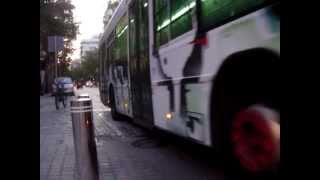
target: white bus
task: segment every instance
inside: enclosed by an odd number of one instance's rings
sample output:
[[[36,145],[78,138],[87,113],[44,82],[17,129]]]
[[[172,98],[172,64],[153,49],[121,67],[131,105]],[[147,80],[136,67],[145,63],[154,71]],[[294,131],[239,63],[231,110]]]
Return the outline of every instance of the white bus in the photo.
[[[122,0],[105,30],[99,45],[100,69],[100,84],[99,88],[102,102],[111,107],[112,117],[116,120],[119,114],[130,117],[137,123],[144,126],[164,130],[195,141],[201,144],[215,148],[223,154],[236,160],[242,168],[252,172],[266,171],[277,167],[280,162],[280,115],[278,73],[280,57],[280,2],[269,0]]]

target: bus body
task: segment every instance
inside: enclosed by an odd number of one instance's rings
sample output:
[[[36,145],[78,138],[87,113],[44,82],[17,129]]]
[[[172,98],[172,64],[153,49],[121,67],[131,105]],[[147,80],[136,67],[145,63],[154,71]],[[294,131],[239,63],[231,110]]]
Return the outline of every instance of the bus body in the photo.
[[[99,54],[100,60],[100,84],[99,89],[102,102],[106,105],[110,105],[110,90],[114,98],[114,107],[118,113],[132,118],[135,122],[148,127],[155,127],[193,140],[204,145],[213,146],[214,139],[212,131],[212,122],[216,121],[211,116],[214,108],[211,103],[215,79],[222,65],[228,57],[236,53],[257,48],[275,53],[280,57],[280,23],[279,14],[273,10],[280,6],[278,1],[258,0],[245,0],[239,1],[225,0],[122,0],[108,25],[100,42]],[[259,54],[256,54],[256,61],[259,61]],[[274,70],[270,69],[270,74]]]

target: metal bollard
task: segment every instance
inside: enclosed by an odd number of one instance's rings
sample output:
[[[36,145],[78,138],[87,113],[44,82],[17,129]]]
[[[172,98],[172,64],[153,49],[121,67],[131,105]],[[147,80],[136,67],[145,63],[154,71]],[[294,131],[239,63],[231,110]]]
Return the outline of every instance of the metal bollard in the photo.
[[[78,180],[99,180],[98,163],[96,147],[94,136],[92,105],[92,100],[89,98],[82,98],[76,99],[76,98],[71,101],[71,113],[73,130],[75,153],[76,166],[75,179]]]

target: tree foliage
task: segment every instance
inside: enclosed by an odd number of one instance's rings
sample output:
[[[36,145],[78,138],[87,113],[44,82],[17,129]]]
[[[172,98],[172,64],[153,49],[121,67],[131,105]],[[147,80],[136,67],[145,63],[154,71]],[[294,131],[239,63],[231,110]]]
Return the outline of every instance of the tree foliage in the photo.
[[[98,64],[98,50],[96,49],[92,51],[88,51],[83,58],[81,64],[79,68],[76,68],[71,71],[72,77],[74,80],[85,79],[85,80],[92,79],[92,78],[96,79],[97,75]]]
[[[40,4],[40,37],[45,38],[49,35],[53,35],[62,36],[68,39],[75,39],[77,34],[78,26],[73,20],[73,14],[72,10],[74,9],[74,7],[69,0],[59,0],[55,2],[41,3]]]
[[[74,7],[69,0],[59,0],[55,1],[45,0],[40,0],[40,43],[45,51],[47,50],[48,36],[63,36],[65,40],[65,45],[63,50],[58,56],[59,61],[65,66],[69,66],[71,61],[69,55],[73,53],[74,49],[72,47],[72,43],[71,41],[75,39],[78,32],[78,24],[74,22],[72,9],[73,11]]]
[[[81,65],[84,71],[84,76],[85,74],[86,78],[95,77],[97,72],[98,64],[98,51],[97,49],[92,51],[87,52],[83,58],[83,63]]]

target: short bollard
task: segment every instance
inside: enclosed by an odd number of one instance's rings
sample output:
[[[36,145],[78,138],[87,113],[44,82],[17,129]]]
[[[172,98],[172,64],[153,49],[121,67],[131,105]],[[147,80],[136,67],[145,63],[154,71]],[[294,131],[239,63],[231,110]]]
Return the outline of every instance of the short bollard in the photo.
[[[94,138],[93,115],[92,110],[92,100],[89,98],[80,98],[78,99],[73,99],[71,102],[71,112],[73,131],[74,143],[75,151],[76,169],[75,176],[76,180],[99,180],[98,163],[97,155],[96,146]]]

